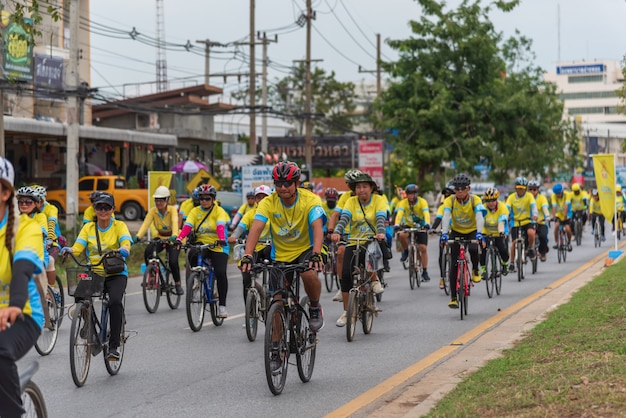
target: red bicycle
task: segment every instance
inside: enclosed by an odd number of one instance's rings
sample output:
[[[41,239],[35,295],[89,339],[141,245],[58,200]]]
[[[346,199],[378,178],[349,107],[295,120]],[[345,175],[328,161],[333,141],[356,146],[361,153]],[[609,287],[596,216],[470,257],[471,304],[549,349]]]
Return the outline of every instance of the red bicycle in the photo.
[[[469,265],[470,261],[466,258],[466,254],[469,250],[468,246],[471,244],[478,244],[479,250],[480,251],[480,240],[471,240],[460,238],[456,238],[452,241],[459,246],[459,256],[457,260],[456,287],[457,298],[461,321],[468,313],[468,301],[473,283],[471,279],[471,274]]]

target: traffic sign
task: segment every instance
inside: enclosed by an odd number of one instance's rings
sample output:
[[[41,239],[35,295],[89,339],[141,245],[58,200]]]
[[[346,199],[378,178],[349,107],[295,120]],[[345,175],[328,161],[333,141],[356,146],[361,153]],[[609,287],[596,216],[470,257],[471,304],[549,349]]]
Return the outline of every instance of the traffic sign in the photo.
[[[209,184],[214,186],[218,191],[221,187],[220,183],[209,173],[205,169],[200,169],[188,183],[186,186],[187,191],[191,194],[196,187],[201,184]]]

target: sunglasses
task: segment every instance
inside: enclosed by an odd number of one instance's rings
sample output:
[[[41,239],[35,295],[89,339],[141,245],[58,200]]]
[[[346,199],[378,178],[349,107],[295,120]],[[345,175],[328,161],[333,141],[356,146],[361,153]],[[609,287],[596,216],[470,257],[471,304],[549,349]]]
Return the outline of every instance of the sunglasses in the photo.
[[[455,187],[454,189],[455,193],[457,191],[463,191],[467,190],[467,187]]]
[[[98,205],[93,208],[97,211],[110,211],[112,208],[112,206],[103,204],[102,205]]]
[[[292,180],[290,181],[275,181],[274,183],[277,188],[282,187],[289,187],[291,186],[296,182]]]
[[[486,203],[495,202],[498,200],[496,199],[485,199],[484,202]]]
[[[34,200],[30,199],[19,199],[18,202],[19,205],[30,205],[35,203]]]
[[[200,196],[199,199],[201,201],[209,201],[213,200],[213,198],[209,196]]]
[[[530,188],[527,190],[532,191],[537,191],[540,189],[536,188]]]
[[[154,198],[155,201],[158,201],[163,202],[167,200],[167,198]]]

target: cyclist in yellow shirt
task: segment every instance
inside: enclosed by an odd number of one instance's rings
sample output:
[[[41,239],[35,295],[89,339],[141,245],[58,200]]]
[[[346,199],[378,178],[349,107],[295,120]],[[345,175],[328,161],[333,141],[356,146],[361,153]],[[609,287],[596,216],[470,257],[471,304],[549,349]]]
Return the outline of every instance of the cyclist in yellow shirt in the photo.
[[[276,261],[288,263],[301,263],[308,260],[310,269],[300,274],[305,291],[309,298],[309,323],[311,331],[318,332],[324,325],[323,311],[319,302],[321,293],[321,283],[317,274],[324,268],[324,261],[321,254],[323,242],[323,227],[326,222],[326,216],[320,204],[320,197],[307,190],[299,187],[301,171],[296,163],[285,161],[273,166],[273,177],[276,191],[259,203],[255,217],[247,238],[244,257],[240,261],[240,267],[243,272],[249,272],[254,261],[253,253],[266,223],[270,224],[272,243],[271,258]]]
[[[237,212],[234,216],[231,222],[229,228],[232,232],[237,226],[242,217],[249,211],[254,211],[256,208],[256,203],[254,190],[250,190],[246,195],[247,202],[241,205]]]
[[[546,262],[546,255],[549,251],[548,238],[548,225],[545,224],[550,220],[549,204],[547,198],[539,191],[540,185],[539,181],[535,180],[530,180],[528,186],[528,191],[534,196],[538,213],[538,218],[536,226],[536,237],[539,241],[539,257],[542,262]]]
[[[584,229],[587,219],[587,214],[589,202],[589,197],[586,191],[583,190],[580,184],[574,183],[572,186],[572,190],[570,194],[570,198],[571,202],[573,215],[572,218],[574,220],[580,217]]]
[[[554,235],[555,243],[558,243],[558,233],[559,225],[562,225],[566,232],[567,238],[567,247],[568,251],[572,251],[571,240],[572,234],[570,226],[571,213],[571,203],[569,193],[566,193],[562,184],[558,183],[553,186],[553,193],[551,197],[552,211],[552,218],[555,222]],[[558,250],[558,244],[554,244],[553,248]]]
[[[502,261],[502,275],[507,275],[509,262],[508,243],[507,237],[509,232],[508,224],[509,210],[505,203],[498,200],[500,194],[497,188],[489,188],[484,192],[482,200],[487,210],[485,217],[483,231],[483,235],[494,237],[494,242]],[[486,263],[487,251],[481,252],[481,267],[484,279],[486,272]]]
[[[470,193],[470,179],[464,174],[457,174],[452,181],[454,188],[454,195],[444,199],[444,215],[442,221],[442,234],[440,238],[441,245],[447,243],[449,238],[452,239],[457,237],[467,239],[483,241],[482,231],[484,227],[484,217],[485,209],[480,198]],[[456,291],[458,258],[459,254],[459,245],[452,245],[450,249],[452,264],[449,274],[451,300],[448,306],[454,309],[458,309],[458,303]],[[470,244],[469,250],[473,268],[472,280],[476,283],[482,281],[482,276],[479,272],[479,265],[478,244]]]
[[[589,212],[590,222],[593,228],[595,226],[596,218],[598,218],[600,226],[601,236],[602,243],[606,240],[605,235],[605,218],[602,212],[601,204],[598,191],[597,189],[593,189],[589,208]],[[596,231],[591,231],[594,233]]]
[[[616,212],[612,221],[612,231],[615,231],[615,220],[617,216],[621,216],[622,224],[626,223],[626,214],[625,209],[626,203],[626,199],[623,194],[621,185],[617,184],[615,187],[615,191],[616,207],[615,205]]]
[[[182,202],[179,207],[179,217],[178,215],[179,223],[179,230],[182,229],[182,225],[183,225],[192,209],[200,205],[199,197],[197,193],[197,189],[194,189],[191,194],[191,197]]]
[[[442,200],[438,208],[432,227],[429,231],[430,234],[434,234],[436,230],[441,224],[442,219],[444,214],[444,207],[443,203],[446,198],[454,194],[454,187],[451,181],[449,181],[441,192]],[[444,271],[443,246],[439,246],[439,257],[438,257],[440,269],[440,275],[439,288],[443,290],[445,285],[444,282]]]
[[[394,229],[399,230],[402,225],[414,228],[422,228],[426,230],[418,232],[415,237],[420,249],[421,259],[423,269],[422,278],[425,283],[431,280],[427,272],[428,262],[428,256],[427,249],[428,239],[427,230],[430,229],[430,212],[427,201],[418,195],[419,187],[414,184],[409,184],[405,189],[406,198],[399,202],[396,208],[396,215],[394,221]],[[400,232],[397,234],[403,250],[400,262],[405,262],[408,257],[408,232]]]
[[[44,316],[40,296],[33,278],[34,274],[43,273],[43,244],[41,227],[36,221],[18,213],[14,185],[14,170],[12,165],[7,159],[0,157],[0,377],[0,413],[4,417],[21,417],[24,412],[22,405],[20,383],[16,364],[35,344],[41,332],[44,321]]]
[[[537,208],[533,195],[527,192],[528,180],[524,177],[517,177],[515,181],[515,192],[510,194],[506,202],[513,224],[511,232],[512,243],[510,251],[511,256],[509,260],[514,261],[516,254],[516,247],[515,242],[520,236],[520,227],[526,231],[527,243],[526,241],[527,255],[531,258],[537,257],[533,249],[536,233],[534,225],[538,218]],[[514,262],[509,265],[510,273],[515,271]],[[525,257],[525,254],[518,254],[517,257]]]

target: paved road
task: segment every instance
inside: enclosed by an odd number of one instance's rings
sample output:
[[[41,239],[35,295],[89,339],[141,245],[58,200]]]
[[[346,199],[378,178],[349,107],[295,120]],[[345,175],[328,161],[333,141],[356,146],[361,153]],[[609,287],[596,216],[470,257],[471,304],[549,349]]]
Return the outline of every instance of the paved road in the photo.
[[[243,327],[243,303],[241,277],[233,264],[229,269],[228,311],[231,315],[220,328],[208,323],[196,334],[188,328],[184,307],[172,312],[163,299],[157,314],[148,314],[143,306],[138,277],[129,281],[127,303],[128,329],[137,330],[138,335],[128,341],[121,373],[109,378],[100,356],[93,358],[90,374],[84,388],[76,388],[71,379],[68,354],[69,320],[63,323],[57,346],[49,357],[39,357],[33,349],[21,363],[37,359],[42,366],[35,379],[43,389],[51,417],[157,416],[266,416],[284,413],[291,415],[324,416],[395,374],[401,371],[490,318],[500,310],[539,290],[609,248],[594,249],[591,237],[587,232],[581,248],[574,248],[566,264],[557,264],[555,252],[550,252],[547,263],[540,263],[539,272],[520,283],[516,277],[505,277],[502,295],[488,299],[482,282],[475,288],[470,299],[469,316],[461,322],[457,311],[447,308],[447,298],[434,280],[413,291],[409,289],[408,278],[396,255],[392,262],[392,272],[388,275],[390,284],[380,305],[383,311],[374,322],[372,334],[365,336],[359,328],[354,342],[347,343],[344,328],[335,327],[334,322],[341,312],[340,304],[329,301],[334,293],[324,292],[322,299],[327,324],[320,333],[316,365],[311,383],[301,384],[295,367],[291,367],[284,392],[279,398],[271,395],[265,383],[262,337],[252,343],[248,342]],[[431,277],[437,276],[435,240],[429,245]]]

